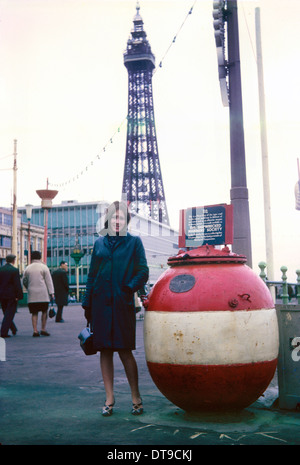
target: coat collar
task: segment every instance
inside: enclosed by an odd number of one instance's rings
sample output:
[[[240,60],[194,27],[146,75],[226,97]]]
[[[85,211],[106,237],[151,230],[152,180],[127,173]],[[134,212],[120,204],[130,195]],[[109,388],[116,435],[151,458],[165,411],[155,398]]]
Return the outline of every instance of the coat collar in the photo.
[[[6,262],[4,266],[9,267],[15,268],[15,266],[11,263]]]
[[[114,250],[120,246],[127,238],[129,234],[127,231],[127,234],[124,236],[119,236],[118,241],[117,239],[116,243],[114,247]],[[105,235],[104,238],[104,243],[107,248],[110,249],[110,243],[109,245],[108,235]]]

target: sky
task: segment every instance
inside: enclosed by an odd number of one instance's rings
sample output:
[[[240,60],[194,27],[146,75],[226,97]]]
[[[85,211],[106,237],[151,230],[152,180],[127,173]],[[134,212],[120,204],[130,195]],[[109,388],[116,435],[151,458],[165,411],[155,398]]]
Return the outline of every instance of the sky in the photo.
[[[128,75],[122,60],[136,11],[136,0],[0,0],[0,206],[10,207],[12,203],[14,140],[17,140],[17,204],[22,207],[26,204],[41,205],[35,190],[46,188],[48,178],[50,189],[58,190],[54,204],[70,199],[82,202],[120,199],[125,158]],[[179,229],[179,210],[195,206],[230,203],[230,158],[229,109],[222,104],[218,77],[217,58],[212,18],[212,0],[140,0],[140,11],[149,42],[156,59],[156,67],[153,77],[153,92],[158,148],[168,211],[172,228]],[[238,0],[245,148],[250,214],[253,269],[259,274],[258,262],[266,260],[263,184],[256,50],[255,9],[260,7],[263,66],[265,98],[273,244],[274,278],[280,281],[282,264],[288,267],[288,281],[296,282],[296,269],[300,269],[300,211],[296,211],[294,189],[298,178],[297,161],[299,157],[300,103],[298,64],[300,31],[299,26],[300,0]]]

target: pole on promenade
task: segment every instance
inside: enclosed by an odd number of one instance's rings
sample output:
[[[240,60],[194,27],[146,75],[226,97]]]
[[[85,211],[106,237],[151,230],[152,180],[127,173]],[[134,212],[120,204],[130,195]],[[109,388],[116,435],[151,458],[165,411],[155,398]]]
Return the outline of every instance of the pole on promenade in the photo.
[[[233,244],[232,248],[235,253],[247,256],[247,265],[252,268],[252,258],[251,237],[249,208],[248,193],[246,177],[246,171],[244,137],[242,98],[240,63],[238,22],[237,0],[229,0],[227,4],[227,26],[228,48],[229,88],[230,128],[231,177],[231,185],[230,196],[233,207],[233,215],[234,229]]]
[[[18,244],[17,239],[17,140],[14,140],[14,155],[13,176],[13,207],[12,228],[12,254],[13,254],[17,257],[17,253],[18,249],[17,244]]]
[[[54,199],[58,192],[57,190],[49,190],[48,187],[48,177],[47,180],[47,188],[43,190],[37,190],[36,192],[42,200],[41,205],[44,210],[44,243],[43,260],[47,265],[47,246],[48,226],[48,210],[53,207],[52,206],[52,200]]]
[[[81,258],[84,256],[84,252],[82,250],[79,244],[78,235],[76,235],[76,241],[75,246],[71,254],[71,257],[74,259],[76,268],[76,294],[77,302],[79,302],[79,266]]]
[[[271,211],[270,189],[269,182],[268,150],[267,140],[266,125],[265,100],[264,93],[263,63],[262,56],[261,34],[260,15],[260,8],[255,8],[256,39],[257,63],[258,83],[259,97],[260,119],[261,148],[262,156],[262,167],[263,181],[264,203],[265,231],[266,256],[268,280],[273,281],[274,279],[273,250],[272,228]]]

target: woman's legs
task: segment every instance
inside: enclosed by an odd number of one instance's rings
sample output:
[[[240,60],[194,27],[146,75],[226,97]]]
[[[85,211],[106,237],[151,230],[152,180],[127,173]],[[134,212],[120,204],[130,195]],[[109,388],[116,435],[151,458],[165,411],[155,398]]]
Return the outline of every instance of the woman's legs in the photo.
[[[131,390],[132,400],[133,404],[137,404],[141,403],[141,398],[138,385],[138,371],[136,361],[133,355],[131,350],[123,349],[118,351],[119,356],[123,364],[125,371],[129,384]]]
[[[134,405],[132,413],[139,414],[143,412],[142,402],[138,385],[138,371],[136,361],[131,350],[123,349],[118,351],[120,359],[124,367],[125,371],[131,391],[132,401]],[[109,349],[102,349],[100,355],[100,364],[106,395],[106,399],[105,404],[108,406],[114,404],[113,381],[114,383],[114,369],[113,358],[114,352]]]
[[[110,405],[114,403],[113,384],[114,371],[113,358],[113,351],[109,349],[102,349],[100,355],[100,364],[106,395],[106,405]]]
[[[42,311],[41,322],[41,329],[42,331],[46,331],[47,314],[47,309],[46,311]]]
[[[38,313],[32,313],[32,324],[34,333],[37,333],[38,332],[37,327],[38,317]]]
[[[47,315],[47,311],[42,311],[41,322],[41,330],[45,332],[46,330]],[[37,325],[38,323],[38,313],[33,313],[32,316],[32,324],[34,332],[34,333],[38,333]]]
[[[42,302],[42,303],[33,304],[34,306],[35,304],[38,309],[38,310],[31,308],[32,314],[32,324],[34,332],[36,335],[38,332],[37,326],[38,324],[38,314],[40,310],[42,311],[41,320],[41,329],[43,333],[46,333],[46,326],[48,313],[47,315],[48,305],[48,303],[46,303]],[[46,335],[50,335],[48,334],[43,334]]]

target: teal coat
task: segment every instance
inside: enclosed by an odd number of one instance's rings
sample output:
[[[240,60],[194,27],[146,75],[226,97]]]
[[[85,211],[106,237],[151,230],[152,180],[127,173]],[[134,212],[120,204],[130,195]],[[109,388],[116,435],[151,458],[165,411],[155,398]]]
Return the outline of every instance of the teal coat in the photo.
[[[90,268],[86,288],[86,293],[82,305],[90,313],[91,325],[93,331],[94,346],[97,351],[107,347],[113,350],[126,349],[135,349],[135,330],[136,322],[134,302],[134,293],[146,284],[149,273],[143,245],[140,237],[128,234],[116,238],[116,243],[112,249],[107,236],[100,236],[94,245]]]

